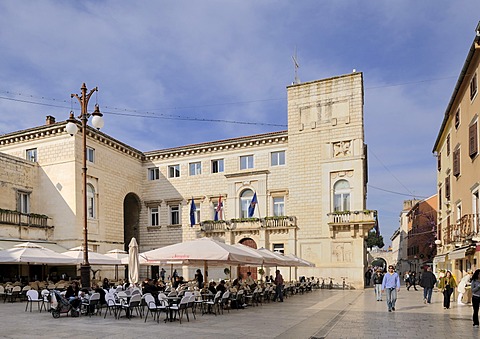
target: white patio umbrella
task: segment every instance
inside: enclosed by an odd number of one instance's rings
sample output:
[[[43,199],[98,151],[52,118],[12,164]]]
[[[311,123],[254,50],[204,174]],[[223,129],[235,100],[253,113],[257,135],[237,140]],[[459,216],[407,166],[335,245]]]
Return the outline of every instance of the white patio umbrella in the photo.
[[[42,264],[73,265],[77,264],[75,260],[69,257],[46,248],[38,244],[30,242],[27,242],[16,245],[12,248],[6,250],[0,251],[0,263],[19,263]]]
[[[272,251],[265,248],[261,248],[257,250],[259,251],[273,257],[277,258],[279,263],[278,264],[277,266],[286,266],[284,267],[291,266],[296,266],[297,262],[294,259],[286,257],[283,255]]]
[[[142,253],[147,262],[153,261],[157,261],[166,263],[171,262],[176,262],[184,264],[204,264],[204,281],[208,282],[207,273],[207,269],[208,265],[232,264],[239,264],[262,265],[262,258],[256,255],[251,254],[239,248],[208,238],[200,238],[195,240],[175,244]]]
[[[90,249],[88,251],[88,260],[90,264],[95,265],[118,265],[122,262],[118,259],[110,257],[106,255],[94,252]],[[83,257],[84,255],[82,246],[79,246],[62,253],[65,255],[76,259],[76,263],[79,264],[83,262]]]
[[[134,285],[138,284],[139,280],[139,257],[138,244],[135,238],[133,237],[130,242],[129,246],[128,263],[128,268],[129,282]]]
[[[311,262],[301,258],[293,254],[289,254],[285,256],[288,258],[290,258],[297,261],[298,264],[295,266],[310,267],[315,267],[315,264]]]
[[[127,258],[128,260],[128,252],[125,251],[120,249],[115,249],[107,252],[105,255],[121,261],[122,259]],[[115,265],[115,280],[118,280],[118,265]]]

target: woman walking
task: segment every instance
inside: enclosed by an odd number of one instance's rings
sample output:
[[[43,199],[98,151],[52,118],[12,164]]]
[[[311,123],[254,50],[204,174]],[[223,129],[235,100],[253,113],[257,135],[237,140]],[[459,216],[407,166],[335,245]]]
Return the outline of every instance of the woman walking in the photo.
[[[457,284],[455,280],[450,271],[445,272],[445,276],[441,278],[439,284],[439,288],[442,292],[444,296],[444,300],[443,304],[445,310],[450,308],[450,302],[451,296],[454,290],[457,286]]]
[[[473,325],[475,328],[479,328],[479,316],[478,316],[480,301],[480,269],[477,269],[474,273],[472,277],[471,284],[472,297],[473,315]]]

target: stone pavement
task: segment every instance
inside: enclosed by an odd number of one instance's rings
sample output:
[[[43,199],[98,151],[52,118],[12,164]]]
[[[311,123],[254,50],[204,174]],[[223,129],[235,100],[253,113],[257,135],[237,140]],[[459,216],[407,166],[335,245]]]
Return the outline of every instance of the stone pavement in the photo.
[[[231,310],[221,315],[198,315],[196,320],[168,323],[161,321],[159,325],[150,318],[146,322],[138,317],[129,320],[124,318],[117,320],[108,314],[105,320],[102,316],[82,316],[78,318],[64,317],[55,320],[49,312],[39,313],[33,304],[33,312],[25,312],[25,302],[6,303],[0,302],[0,338],[138,338],[240,338],[283,338],[287,339],[318,338],[406,338],[431,337],[436,339],[443,338],[480,338],[480,332],[472,326],[472,307],[454,304],[450,310],[444,310],[442,304],[442,295],[438,292],[434,293],[431,306],[423,304],[423,292],[403,289],[399,293],[396,312],[388,313],[385,301],[376,303],[372,288],[356,291],[330,290],[319,290],[287,298],[283,303],[273,302],[240,310]]]

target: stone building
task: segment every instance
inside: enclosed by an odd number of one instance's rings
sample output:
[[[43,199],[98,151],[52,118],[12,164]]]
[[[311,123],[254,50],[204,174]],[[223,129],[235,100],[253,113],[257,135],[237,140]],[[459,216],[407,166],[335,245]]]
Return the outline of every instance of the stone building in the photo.
[[[299,268],[297,274],[320,277],[332,277],[339,281],[346,276],[350,284],[362,288],[366,257],[364,237],[374,224],[376,212],[366,210],[367,161],[363,121],[363,74],[357,73],[288,86],[288,130],[146,152],[139,151],[93,128],[88,128],[87,147],[88,170],[87,179],[89,245],[95,251],[103,253],[116,248],[125,248],[133,236],[137,238],[141,251],[206,236],[230,243],[241,243],[258,248],[263,247],[286,254],[292,253],[317,264],[315,268]],[[65,131],[65,121],[59,122],[48,116],[46,125],[0,136],[0,164],[16,161],[33,180],[23,177],[10,180],[6,173],[0,173],[1,191],[9,190],[10,198],[2,198],[0,208],[19,211],[20,215],[43,214],[52,228],[49,239],[66,248],[82,245],[82,140],[80,135],[70,136]],[[255,194],[257,200],[254,217],[249,217],[248,209]],[[13,199],[24,201],[28,208],[22,209]],[[196,216],[192,227],[190,213]],[[149,273],[155,273],[158,268],[153,267]],[[6,225],[2,218],[0,229]],[[12,182],[7,188],[4,182]]]

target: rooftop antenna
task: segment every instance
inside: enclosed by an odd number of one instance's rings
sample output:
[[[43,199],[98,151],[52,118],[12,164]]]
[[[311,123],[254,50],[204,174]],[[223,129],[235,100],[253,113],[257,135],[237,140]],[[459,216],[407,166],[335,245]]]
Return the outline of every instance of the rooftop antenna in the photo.
[[[297,55],[297,50],[295,46],[294,56],[293,54],[292,58],[294,65],[294,80],[293,84],[298,84],[300,83],[300,79],[298,77],[298,68],[300,67],[298,62]]]

